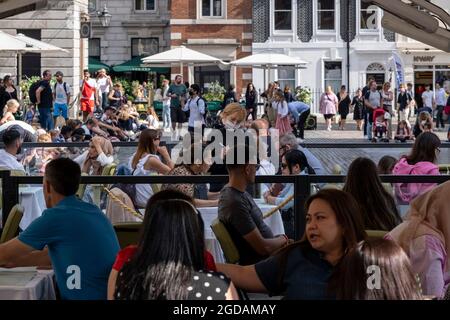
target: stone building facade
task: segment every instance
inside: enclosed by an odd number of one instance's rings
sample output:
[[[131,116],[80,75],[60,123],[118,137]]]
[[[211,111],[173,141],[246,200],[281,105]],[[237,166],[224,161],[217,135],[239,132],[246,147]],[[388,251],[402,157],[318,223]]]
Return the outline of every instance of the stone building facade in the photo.
[[[164,0],[89,0],[89,8],[92,26],[92,31],[91,38],[89,42],[90,51],[89,55],[96,58],[109,65],[117,65],[127,61],[137,56],[150,55],[170,49],[170,29],[169,24],[170,16],[168,8],[170,1]],[[96,12],[101,11],[106,3],[109,12],[112,16],[110,26],[105,28],[96,17]]]
[[[87,13],[88,0],[52,1],[43,1],[37,8],[37,10],[23,13],[3,19],[1,20],[0,30],[12,34],[22,33],[67,50],[70,53],[60,52],[45,53],[30,55],[28,54],[23,56],[23,74],[28,76],[37,75],[41,75],[44,70],[49,69],[53,72],[62,71],[65,76],[65,81],[73,87],[74,94],[78,94],[79,89],[78,85],[81,78],[83,68],[87,68],[88,58],[88,39],[80,39],[80,23],[81,17]],[[0,53],[0,77],[8,74],[13,75],[17,83],[17,59],[15,54],[5,53]]]

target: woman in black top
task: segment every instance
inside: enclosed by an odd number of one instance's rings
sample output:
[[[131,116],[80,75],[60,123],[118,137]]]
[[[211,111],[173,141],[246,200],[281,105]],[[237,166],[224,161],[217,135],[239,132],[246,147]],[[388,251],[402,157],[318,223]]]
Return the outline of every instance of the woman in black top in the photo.
[[[358,89],[354,98],[351,104],[353,107],[353,118],[356,122],[357,126],[357,130],[361,131],[362,125],[362,121],[364,118],[364,100],[362,94],[362,90]]]
[[[0,112],[3,117],[3,110],[7,102],[8,101],[12,99],[18,100],[17,90],[14,85],[13,82],[12,78],[8,75],[6,75],[3,80],[3,86],[0,87]]]
[[[234,85],[230,85],[227,92],[226,92],[224,96],[224,100],[222,104],[222,109],[224,109],[230,104],[235,102],[239,103],[239,99],[236,92],[235,91],[235,87]]]
[[[113,90],[110,91],[108,98],[110,102],[109,101],[109,105],[112,107],[114,107],[117,109],[122,106],[123,102],[124,102],[123,95],[123,91],[122,86],[120,83],[116,83],[113,87]]]
[[[252,120],[256,120],[257,118],[257,100],[258,94],[253,85],[253,83],[248,83],[247,88],[245,96],[247,115],[246,120],[248,120],[249,115],[252,115]]]
[[[340,116],[339,129],[340,130],[345,130],[345,126],[346,118],[349,112],[349,108],[350,106],[351,100],[346,90],[346,86],[342,85],[340,91],[337,95],[339,101],[338,108],[338,112]]]

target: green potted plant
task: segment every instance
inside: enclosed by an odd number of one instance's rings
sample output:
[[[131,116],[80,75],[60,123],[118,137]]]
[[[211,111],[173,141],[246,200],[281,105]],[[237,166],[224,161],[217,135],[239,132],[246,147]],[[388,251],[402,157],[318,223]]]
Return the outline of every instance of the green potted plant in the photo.
[[[34,77],[28,78],[25,80],[21,80],[19,84],[22,94],[22,100],[26,105],[30,104],[30,102],[28,94],[30,86],[34,83],[40,80],[40,77],[36,76],[32,76]]]
[[[303,102],[307,104],[311,104],[312,100],[312,94],[310,88],[306,87],[302,87],[300,86],[295,89],[295,91],[297,100]]]
[[[212,83],[211,83],[207,91],[203,96],[203,98],[207,101],[208,105],[208,109],[211,111],[216,111],[220,109],[223,101],[225,92],[225,88],[217,81],[216,81]]]

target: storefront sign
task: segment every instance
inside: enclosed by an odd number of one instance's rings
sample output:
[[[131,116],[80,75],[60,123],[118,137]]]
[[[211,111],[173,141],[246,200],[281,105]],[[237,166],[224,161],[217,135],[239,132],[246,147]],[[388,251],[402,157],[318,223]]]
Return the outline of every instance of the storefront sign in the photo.
[[[433,62],[435,58],[435,56],[414,56],[414,62]]]

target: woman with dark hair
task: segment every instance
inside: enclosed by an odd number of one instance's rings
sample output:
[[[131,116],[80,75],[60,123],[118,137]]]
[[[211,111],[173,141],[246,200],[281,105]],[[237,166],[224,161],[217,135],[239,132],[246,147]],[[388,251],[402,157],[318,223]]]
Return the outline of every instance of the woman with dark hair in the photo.
[[[282,156],[281,171],[283,175],[315,174],[314,169],[310,166],[304,153],[296,148],[288,151]],[[290,183],[291,184],[286,184],[279,194],[275,196],[274,191],[272,188],[264,193],[264,198],[266,203],[278,206],[294,195],[294,185]],[[293,199],[280,208],[286,234],[290,239],[294,237],[294,215],[293,213],[294,201]]]
[[[246,92],[245,97],[247,114],[246,121],[250,115],[252,116],[252,120],[256,120],[257,118],[257,106],[258,94],[252,82],[248,83]]]
[[[167,174],[175,167],[165,146],[160,146],[160,134],[157,130],[151,129],[146,129],[141,132],[139,139],[137,150],[130,159],[129,163],[129,167],[132,172],[132,175],[136,176],[141,175],[148,175]],[[148,184],[136,184],[136,197],[135,202],[138,207],[144,208],[148,200],[154,193],[152,185]],[[161,161],[158,155],[162,157],[163,161]]]
[[[339,130],[345,130],[345,127],[347,116],[350,111],[350,106],[351,102],[352,102],[348,93],[345,85],[342,85],[340,91],[337,95],[338,101],[338,112],[340,116],[339,126]]]
[[[353,106],[353,118],[356,122],[356,126],[358,131],[362,131],[362,122],[364,118],[364,101],[362,93],[362,89],[358,88],[352,101],[351,106]]]
[[[365,228],[369,230],[381,230],[390,231],[401,223],[401,218],[397,209],[394,198],[386,190],[382,184],[377,172],[377,168],[374,162],[367,158],[360,157],[354,160],[351,164],[349,168],[345,184],[343,190],[353,195],[359,206]]]
[[[137,246],[130,246],[119,252],[108,282],[108,298],[120,300],[214,300],[237,299],[237,295],[232,283],[222,275],[207,270],[205,262],[206,255],[205,250],[203,221],[192,203],[192,199],[177,191],[167,190],[156,194],[150,199],[147,205],[139,242]]]
[[[366,238],[359,207],[353,197],[348,193],[334,189],[324,189],[309,198],[306,203],[306,224],[305,233],[301,241],[290,245],[277,254],[254,265],[242,266],[227,264],[217,264],[218,270],[230,277],[235,285],[249,292],[259,292],[277,295],[284,294],[286,299],[327,299],[335,297],[335,293],[329,283],[331,276],[335,272],[346,252],[356,246],[358,242]]]
[[[181,159],[180,164],[176,165],[174,169],[170,171],[167,175],[174,176],[180,176],[201,175],[207,173],[212,162],[211,154],[205,158],[204,147],[201,143],[193,143],[190,147],[182,150],[179,159]],[[201,199],[195,198],[196,184],[163,184],[160,190],[177,190],[184,193],[193,199],[195,207],[211,207],[218,206],[218,193],[211,193],[207,191],[207,186],[201,186],[206,188],[207,195],[207,199]],[[196,156],[200,154],[200,157]]]
[[[395,166],[393,170],[393,175],[440,175],[439,168],[436,163],[440,149],[439,149],[441,142],[438,136],[430,132],[424,132],[418,136],[409,155],[407,156],[403,156]],[[396,196],[401,204],[408,204],[416,197],[432,189],[437,184],[431,183],[396,183],[394,186]]]
[[[0,108],[1,116],[3,116],[4,111],[3,111],[8,101],[13,99],[19,101],[18,99],[17,90],[13,83],[13,80],[10,75],[5,75],[3,79],[3,86],[0,86]]]
[[[227,92],[224,95],[224,99],[222,105],[222,109],[226,108],[229,104],[234,103],[239,103],[239,99],[237,94],[235,90],[235,86],[231,84],[228,88]]]
[[[383,156],[379,161],[377,167],[378,173],[381,175],[391,175],[394,167],[396,164],[398,160],[392,156],[386,155],[387,156]]]
[[[342,262],[340,276],[336,287],[337,293],[337,299],[352,300],[418,300],[422,299],[419,284],[413,271],[408,257],[399,245],[390,240],[380,239],[368,240],[361,242],[346,255]],[[371,281],[371,277],[378,272],[379,276],[379,287],[375,287],[377,280]],[[373,284],[373,287],[368,287],[368,284]],[[373,268],[375,265],[377,269]]]

